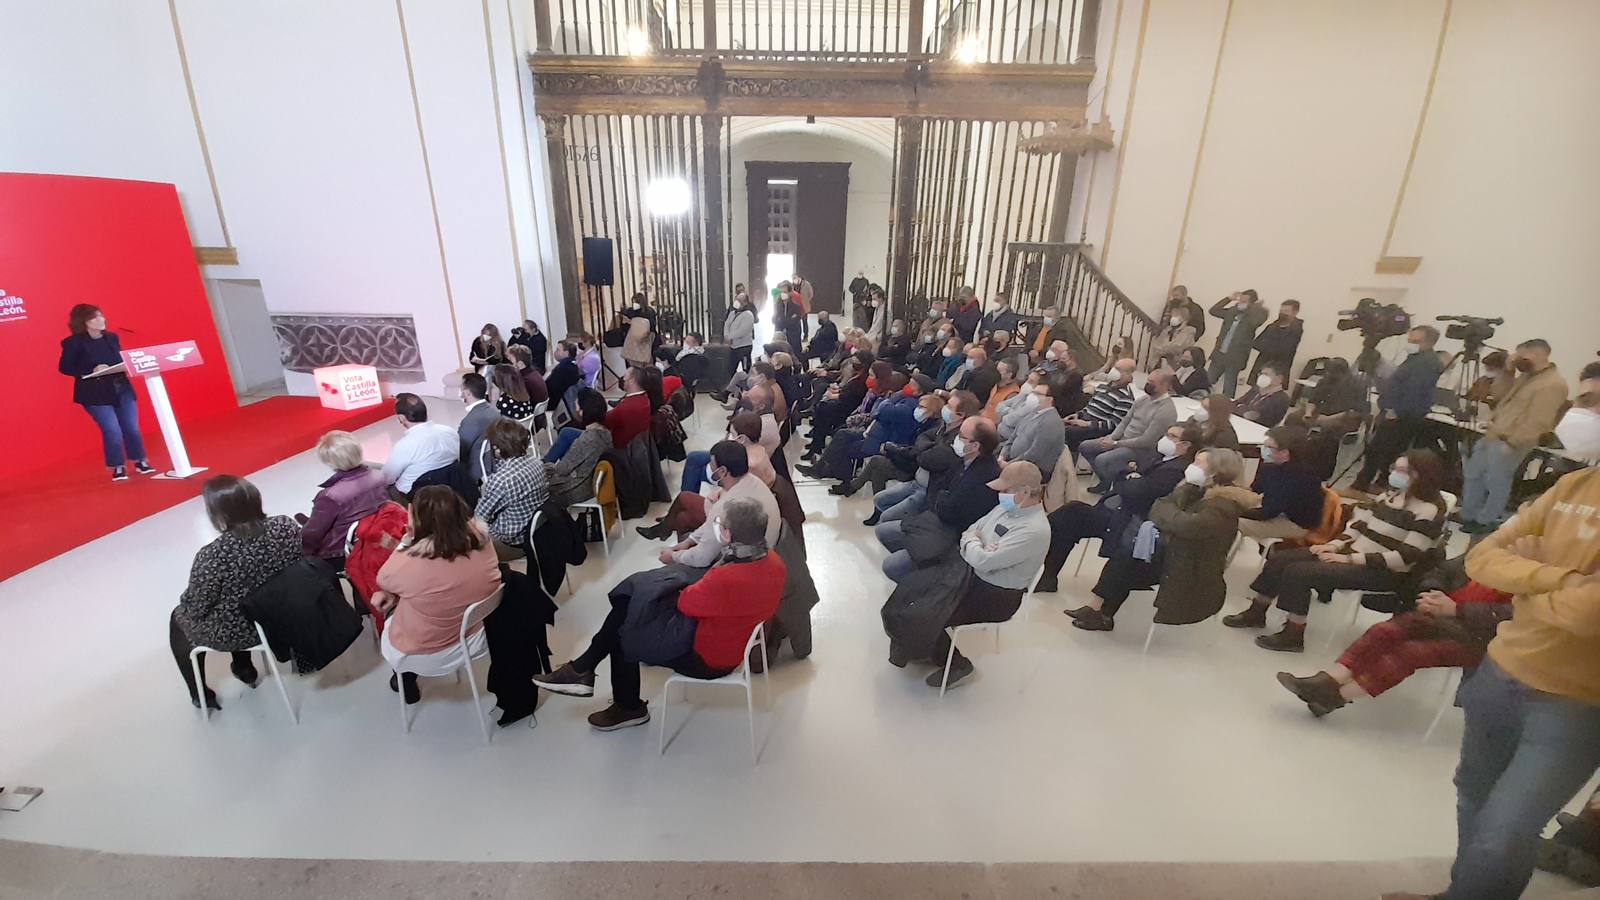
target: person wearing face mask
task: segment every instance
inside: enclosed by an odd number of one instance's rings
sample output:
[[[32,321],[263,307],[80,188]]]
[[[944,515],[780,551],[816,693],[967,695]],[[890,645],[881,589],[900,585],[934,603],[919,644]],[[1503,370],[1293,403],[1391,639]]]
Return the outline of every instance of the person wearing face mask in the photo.
[[[1234,450],[1214,449],[1200,452],[1186,468],[1183,483],[1151,505],[1148,523],[1158,531],[1163,548],[1159,566],[1136,556],[1131,548],[1118,547],[1111,553],[1093,589],[1094,600],[1082,607],[1065,611],[1077,629],[1089,631],[1112,631],[1115,616],[1131,592],[1149,583],[1157,583],[1155,624],[1184,625],[1199,623],[1219,613],[1227,598],[1224,575],[1241,514],[1258,500],[1255,495],[1236,484],[1243,471],[1243,460]]]
[[[963,422],[959,433],[949,448],[949,467],[930,480],[925,509],[898,521],[879,524],[874,532],[889,553],[882,566],[885,576],[898,583],[915,569],[933,563],[952,549],[961,533],[995,506],[998,494],[987,485],[1001,472],[995,456],[999,441],[994,425],[974,415]]]
[[[933,446],[944,423],[942,417],[945,400],[930,392],[933,383],[926,376],[916,375],[905,390],[916,399],[912,409],[909,437],[902,440],[885,439],[878,447],[877,454],[867,457],[853,478],[830,489],[830,493],[846,496],[855,495],[863,486],[871,484],[875,499],[886,491],[889,481],[911,481],[917,473],[917,455]],[[877,506],[869,524],[875,525],[877,521]],[[886,507],[891,504],[886,496]]]
[[[1493,392],[1496,402],[1484,431],[1463,464],[1463,489],[1460,512],[1462,530],[1470,535],[1493,531],[1505,517],[1512,486],[1523,459],[1537,444],[1541,437],[1553,429],[1569,394],[1567,382],[1550,358],[1550,346],[1545,340],[1535,339],[1518,344],[1512,363],[1515,375],[1498,378]]]
[[[868,392],[860,408],[849,416],[843,426],[835,430],[815,463],[801,463],[795,467],[803,474],[814,479],[848,479],[854,459],[875,454],[878,441],[873,440],[871,453],[865,454],[861,452],[877,421],[879,412],[887,405],[891,407],[891,417],[910,422],[915,401],[905,395],[904,389],[908,382],[904,374],[894,372],[884,361],[878,360],[872,366],[867,380]]]
[[[1169,290],[1168,298],[1162,312],[1161,320],[1166,321],[1173,311],[1177,310],[1183,313],[1186,323],[1194,327],[1196,331],[1196,339],[1204,335],[1206,328],[1206,311],[1190,297],[1186,286],[1177,285]]]
[[[1309,442],[1305,430],[1284,426],[1269,429],[1260,451],[1260,465],[1251,489],[1262,498],[1260,504],[1247,510],[1239,522],[1239,533],[1257,540],[1279,539],[1300,540],[1321,523],[1325,497],[1320,476],[1309,464]]]
[[[1569,457],[1588,465],[1600,464],[1600,363],[1593,363],[1584,369],[1579,386],[1580,392],[1572,406],[1557,424],[1554,430],[1558,442]]]
[[[825,360],[832,356],[839,344],[839,334],[836,326],[827,310],[820,310],[818,314],[818,324],[804,353],[803,359],[807,361],[811,359]]]
[[[1148,375],[1142,396],[1134,403],[1129,412],[1108,435],[1079,444],[1077,451],[1092,467],[1100,481],[1089,489],[1093,493],[1103,493],[1109,490],[1116,475],[1155,447],[1168,428],[1177,421],[1177,410],[1170,394],[1172,372],[1159,370]]]
[[[1020,421],[1033,408],[1028,398],[1045,384],[1047,377],[1043,370],[1035,369],[1027,374],[1019,383],[1016,391],[1010,396],[993,405],[996,418],[990,420],[996,422],[1003,443],[1012,438]],[[985,412],[985,419],[989,417]]]
[[[474,371],[481,374],[490,367],[506,362],[505,350],[506,346],[496,325],[490,323],[484,325],[480,333],[469,345],[468,354],[469,363],[474,367]]]
[[[712,446],[709,460],[704,468],[705,481],[713,486],[698,494],[682,491],[675,497],[667,515],[652,528],[636,528],[640,535],[653,540],[686,535],[678,543],[659,552],[658,559],[664,565],[678,564],[703,568],[715,561],[722,548],[712,524],[724,503],[741,498],[753,500],[770,515],[768,537],[775,541],[781,518],[775,497],[770,488],[751,467],[751,447],[760,452],[759,445],[743,443],[737,440],[725,439]]]
[[[1003,292],[997,292],[991,301],[988,310],[980,319],[977,333],[981,336],[988,336],[1003,330],[1009,335],[1017,332],[1021,317],[1012,309],[1008,295]]]
[[[1250,390],[1237,401],[1237,414],[1244,418],[1270,428],[1282,423],[1291,405],[1289,393],[1284,386],[1284,375],[1277,369],[1268,366],[1262,370]]]
[[[963,532],[958,542],[960,557],[973,570],[966,589],[944,623],[944,629],[969,624],[1009,621],[1019,609],[1024,595],[1049,547],[1049,528],[1043,508],[1043,478],[1030,462],[1016,461],[1005,466],[986,486],[997,493],[997,505]],[[967,679],[975,670],[971,661],[949,643],[948,634],[942,631],[929,660],[938,666],[924,681],[931,687],[954,687]],[[943,663],[948,656],[950,668],[946,677]]]
[[[828,493],[838,496],[852,494],[861,485],[860,481],[851,477],[856,461],[876,459],[885,443],[910,444],[924,425],[917,416],[923,385],[918,382],[910,380],[902,373],[895,372],[888,375],[888,394],[873,408],[870,421],[864,429],[850,428],[840,429],[829,443],[817,465],[812,467],[798,466],[804,473],[813,477],[837,479],[841,483],[831,486]]]
[[[1378,422],[1367,444],[1363,466],[1350,487],[1351,492],[1370,494],[1380,474],[1388,471],[1397,457],[1414,443],[1433,405],[1436,388],[1443,369],[1443,363],[1434,349],[1441,334],[1435,327],[1423,325],[1412,329],[1407,336],[1406,357],[1378,387]]]
[[[880,356],[896,368],[906,368],[913,346],[911,337],[908,333],[904,319],[894,319],[890,326],[888,336],[880,344]]]
[[[1221,393],[1214,393],[1202,398],[1200,407],[1190,419],[1202,427],[1201,445],[1206,448],[1222,448],[1240,450],[1240,443],[1231,421],[1233,406],[1231,399]]]
[[[997,376],[997,380],[986,401],[981,415],[990,421],[998,424],[1000,420],[999,405],[1017,394],[1021,391],[1021,384],[1017,376],[1018,362],[1016,358],[998,360],[995,365]]]
[[[1065,340],[1057,340],[1048,345],[1036,367],[1048,374],[1066,370],[1076,370],[1076,363],[1069,346]]]
[[[1357,504],[1348,515],[1343,533],[1327,543],[1306,547],[1276,547],[1251,587],[1254,594],[1249,608],[1222,620],[1229,628],[1266,628],[1266,611],[1275,602],[1288,616],[1279,633],[1258,636],[1256,644],[1266,650],[1301,652],[1304,646],[1304,631],[1313,593],[1341,589],[1393,593],[1416,565],[1425,564],[1436,551],[1444,531],[1447,508],[1441,490],[1447,472],[1440,456],[1428,450],[1413,450],[1398,459],[1389,477],[1392,490],[1382,497]]]
[[[1023,460],[1033,463],[1047,482],[1065,446],[1065,429],[1061,418],[1054,408],[1052,400],[1052,386],[1048,381],[1036,387],[1022,402],[1024,411],[1017,421],[1010,437],[1002,441],[999,456],[1000,464]]]
[[[1239,375],[1246,367],[1256,335],[1268,318],[1267,311],[1254,290],[1248,289],[1229,295],[1213,305],[1209,313],[1223,321],[1211,356],[1211,362],[1208,373],[1213,384],[1221,384],[1224,394],[1236,395]]]
[[[1196,334],[1194,327],[1189,323],[1186,311],[1175,309],[1170,311],[1154,337],[1150,350],[1152,365],[1165,363],[1176,367],[1179,354],[1195,344]]]
[[[802,312],[808,316],[813,309],[814,291],[814,284],[808,279],[804,278],[798,273],[793,273],[790,280],[799,301],[802,305]]]
[[[829,388],[815,406],[811,419],[812,427],[808,439],[806,458],[811,461],[819,457],[827,441],[844,422],[849,415],[859,410],[866,399],[869,389],[866,380],[876,359],[871,353],[863,350],[857,352],[849,363],[841,369],[839,383]]]
[[[1191,422],[1173,425],[1158,443],[1154,457],[1146,460],[1137,467],[1119,474],[1110,491],[1094,505],[1073,500],[1050,514],[1051,544],[1036,592],[1055,592],[1060,570],[1080,540],[1098,538],[1109,552],[1108,539],[1124,534],[1130,525],[1146,518],[1152,505],[1183,482],[1185,472],[1200,448],[1200,425]]]
[[[735,296],[733,304],[727,311],[723,328],[723,338],[731,348],[730,357],[732,368],[728,374],[741,368],[748,370],[751,363],[751,348],[754,342],[755,314],[747,295],[741,294]]]
[[[524,320],[521,326],[513,327],[507,349],[514,346],[522,346],[528,349],[530,356],[529,364],[541,377],[545,374],[549,343],[547,338],[533,320]]]
[[[962,455],[954,452],[953,445],[967,419],[977,415],[979,405],[969,392],[957,391],[950,395],[939,412],[939,422],[932,430],[923,432],[908,453],[890,451],[890,456],[901,470],[911,469],[910,479],[901,484],[880,490],[873,498],[874,512],[862,523],[872,528],[893,523],[926,508],[931,488],[942,490],[962,461]],[[887,530],[874,532],[884,542]]]
[[[777,334],[781,335],[791,348],[802,348],[803,332],[807,324],[807,317],[801,296],[788,280],[777,285],[774,301],[774,324]]]
[[[965,362],[962,343],[960,337],[950,337],[943,343],[942,358],[935,380],[945,389],[954,390],[960,378],[965,372],[961,369]]]
[[[1173,392],[1174,396],[1193,397],[1202,397],[1211,392],[1212,384],[1206,369],[1206,358],[1203,349],[1197,346],[1191,346],[1180,352],[1174,362],[1175,370]]]
[[[1059,341],[1064,347],[1071,330],[1070,325],[1061,316],[1059,307],[1053,306],[1043,310],[1040,323],[1032,326],[1026,341],[1030,364],[1037,365],[1044,361],[1046,352]]]
[[[1247,380],[1254,383],[1263,369],[1269,366],[1279,372],[1287,374],[1293,371],[1293,363],[1303,336],[1304,322],[1299,318],[1300,304],[1297,300],[1289,299],[1280,304],[1280,316],[1262,328],[1251,345],[1258,353]]]
[[[1115,377],[1100,386],[1079,412],[1065,420],[1067,444],[1076,454],[1083,443],[1101,438],[1111,433],[1127,418],[1135,403],[1132,387],[1134,364],[1132,359],[1124,358],[1116,361],[1112,368]],[[1159,439],[1159,433],[1150,443]]]
[[[964,367],[957,372],[953,385],[946,385],[952,389],[969,391],[979,398],[980,403],[985,403],[999,379],[999,373],[994,364],[990,362],[988,353],[980,346],[972,346],[965,351]]]
[[[920,329],[908,361],[913,370],[932,377],[936,376],[939,367],[943,360],[942,352],[943,342],[936,336],[941,325],[946,329],[952,328],[946,319],[938,322],[924,323]]]
[[[603,660],[609,659],[613,695],[610,706],[587,717],[596,731],[613,731],[649,722],[648,704],[640,696],[639,664],[663,665],[690,677],[714,680],[743,665],[745,648],[753,628],[777,613],[788,570],[773,548],[775,513],[750,499],[728,500],[706,526],[718,551],[705,563],[710,569],[690,585],[686,573],[671,571],[639,572],[610,593],[612,608],[585,652],[551,673],[532,677],[535,684],[555,694],[588,698],[594,695],[594,673]],[[649,618],[624,634],[630,610],[646,593],[651,600],[679,587],[676,603],[664,614]]]
[[[622,358],[631,366],[650,366],[653,362],[653,349],[659,341],[657,330],[657,312],[649,305],[644,291],[634,293],[629,305],[622,313],[628,323],[626,336],[622,348]]]
[[[951,316],[956,335],[965,343],[971,343],[975,338],[982,314],[981,304],[977,301],[975,289],[970,286],[961,286],[955,296],[956,308]]]
[[[888,314],[888,305],[885,297],[881,289],[869,289],[868,296],[872,314],[871,323],[866,332],[866,336],[876,344],[881,344],[886,334],[886,322]]]

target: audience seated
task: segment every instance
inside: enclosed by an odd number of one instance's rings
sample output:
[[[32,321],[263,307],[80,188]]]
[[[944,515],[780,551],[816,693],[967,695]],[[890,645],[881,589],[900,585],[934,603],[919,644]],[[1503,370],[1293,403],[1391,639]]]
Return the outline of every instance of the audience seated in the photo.
[[[770,485],[776,474],[765,439],[767,432],[766,421],[770,421],[770,416],[759,416],[754,410],[740,410],[730,419],[725,437],[745,447],[750,469],[762,482]],[[680,490],[692,494],[699,494],[701,486],[708,481],[707,471],[711,460],[711,451],[692,451],[686,456]]]
[[[595,467],[604,453],[613,447],[612,437],[604,422],[609,409],[602,394],[592,389],[581,388],[577,399],[579,428],[564,427],[545,459],[550,493],[555,503],[563,508],[594,498],[593,474]]]
[[[921,328],[916,346],[909,360],[912,369],[935,378],[944,359],[943,352],[953,332],[953,327],[948,320],[941,318],[927,320]]]
[[[1093,589],[1094,599],[1084,606],[1066,611],[1076,628],[1091,631],[1112,631],[1116,614],[1131,592],[1158,582],[1155,622],[1159,624],[1194,624],[1218,613],[1226,600],[1224,575],[1239,516],[1259,500],[1236,483],[1243,473],[1243,460],[1236,451],[1223,449],[1202,450],[1185,470],[1184,483],[1152,504],[1148,521],[1140,530],[1154,528],[1160,544],[1159,563],[1139,538],[1114,537],[1117,541]]]
[[[905,366],[912,349],[912,338],[907,332],[905,320],[896,318],[890,325],[888,335],[883,341],[880,349],[879,356],[897,368]]]
[[[531,434],[511,419],[502,419],[490,426],[487,440],[498,463],[493,472],[485,481],[475,511],[476,517],[486,524],[497,558],[506,561],[523,558],[530,547],[529,529],[533,516],[549,500],[549,485],[545,464],[538,456],[529,454]]]
[[[1320,476],[1308,464],[1308,442],[1304,430],[1283,426],[1269,429],[1260,451],[1260,463],[1251,490],[1261,496],[1261,505],[1245,512],[1238,525],[1239,533],[1259,541],[1275,539],[1301,540],[1322,522],[1324,495]]]
[[[287,516],[266,517],[258,490],[248,481],[237,476],[219,475],[207,480],[201,490],[207,517],[220,534],[195,554],[188,582],[170,618],[169,635],[172,653],[195,707],[222,708],[215,694],[204,682],[204,654],[199,657],[203,677],[197,686],[189,656],[197,646],[232,653],[232,674],[253,687],[259,677],[247,649],[259,644],[259,634],[240,606],[250,594],[303,556],[300,527]]]
[[[1098,484],[1090,488],[1090,492],[1101,493],[1109,490],[1114,475],[1153,449],[1169,427],[1177,421],[1176,407],[1170,394],[1173,373],[1159,370],[1148,375],[1142,396],[1135,401],[1129,411],[1108,435],[1079,443],[1077,451],[1092,467],[1099,479]]]
[[[1054,391],[1062,388],[1061,381],[1051,380],[1037,386],[1019,405],[1021,411],[1014,422],[1011,437],[1003,438],[999,453],[1001,464],[1022,460],[1032,462],[1039,470],[1043,479],[1048,481],[1065,445],[1065,429],[1062,418],[1054,407]]]
[[[983,417],[998,425],[1000,418],[998,408],[1002,402],[1018,394],[1021,388],[1021,382],[1018,377],[1018,360],[1014,357],[998,360],[995,364],[997,379],[994,386],[985,402],[982,412]]]
[[[434,485],[417,491],[410,506],[410,523],[404,539],[379,572],[372,604],[388,618],[379,644],[384,659],[402,678],[390,677],[390,690],[399,690],[403,679],[405,702],[416,703],[420,698],[417,676],[446,674],[463,662],[459,634],[464,612],[472,604],[487,598],[502,585],[493,542],[482,524],[473,520],[471,510],[449,489]],[[482,652],[487,642],[481,624],[468,634],[467,650],[474,655]]]
[[[855,416],[830,439],[819,460],[813,465],[799,464],[796,469],[813,478],[847,480],[852,477],[856,461],[875,455],[884,441],[906,444],[914,440],[920,426],[915,416],[922,385],[908,380],[906,374],[889,371],[881,360],[874,366],[883,366],[884,370],[869,378],[870,391],[865,404],[871,412]],[[886,384],[876,382],[880,374],[888,380]],[[854,424],[861,418],[867,418],[864,426]],[[833,494],[843,493],[843,486],[839,485]]]
[[[937,384],[943,389],[951,390],[956,389],[960,379],[965,373],[962,368],[965,364],[964,345],[960,337],[952,336],[945,340],[935,379]]]
[[[1042,310],[1041,325],[1032,329],[1026,342],[1030,364],[1038,364],[1044,360],[1048,351],[1058,343],[1063,347],[1067,346],[1066,342],[1072,327],[1069,322],[1061,318],[1059,307],[1053,306]]]
[[[886,577],[898,582],[919,564],[935,559],[953,547],[961,533],[998,503],[996,493],[988,484],[999,475],[1000,467],[994,458],[999,444],[997,432],[992,424],[974,414],[966,419],[949,448],[937,447],[925,454],[921,464],[931,469],[925,509],[901,519],[881,522],[876,528],[876,536],[890,553],[882,565]]]
[[[502,363],[491,367],[491,378],[495,407],[502,416],[518,420],[526,418],[533,414],[534,402],[530,400],[524,380],[516,368],[509,364]]]
[[[1183,353],[1195,344],[1197,336],[1195,327],[1189,323],[1186,311],[1172,308],[1154,336],[1150,351],[1152,366],[1164,363],[1178,368]]]
[[[885,491],[889,481],[907,481],[914,477],[917,469],[916,456],[931,446],[945,425],[942,416],[945,399],[933,393],[914,393],[909,395],[909,422],[897,421],[902,430],[895,434],[881,433],[875,453],[864,458],[860,467],[850,479],[830,488],[830,493],[843,496],[853,495],[870,482],[875,497]],[[907,386],[906,391],[926,391],[932,384],[932,380],[918,373]],[[906,410],[896,410],[894,414],[897,420]]]
[[[490,424],[502,417],[498,409],[487,400],[489,389],[487,380],[480,374],[468,373],[462,377],[460,397],[466,406],[457,428],[460,447],[459,461],[468,468],[468,472],[473,479],[481,481],[485,474],[482,463],[482,449],[484,437]]]
[[[1174,363],[1175,375],[1172,393],[1177,396],[1190,397],[1202,397],[1211,392],[1212,384],[1206,370],[1206,360],[1204,350],[1197,346],[1186,348],[1179,353]]]
[[[640,697],[638,667],[641,663],[663,665],[690,677],[712,679],[724,676],[742,665],[746,643],[756,625],[772,618],[778,610],[787,573],[783,561],[771,549],[777,523],[756,499],[734,497],[721,503],[707,524],[714,533],[697,546],[716,549],[705,564],[711,569],[676,593],[676,602],[653,610],[635,630],[646,634],[624,634],[634,593],[618,590],[611,592],[612,608],[585,652],[548,675],[534,676],[534,684],[556,694],[584,697],[593,696],[595,672],[601,661],[610,658],[613,696],[610,706],[588,717],[592,728],[606,732],[649,722],[648,704]],[[718,448],[738,447],[725,441]]]
[[[1137,467],[1118,474],[1110,491],[1094,506],[1073,500],[1050,514],[1051,542],[1037,591],[1047,593],[1057,591],[1059,571],[1080,539],[1099,538],[1104,543],[1109,537],[1118,536],[1147,517],[1151,506],[1183,482],[1187,468],[1202,447],[1200,425],[1190,422],[1171,426],[1158,444],[1154,456]]]
[[[822,360],[827,359],[833,354],[839,343],[839,332],[836,324],[832,322],[828,311],[822,310],[818,312],[818,324],[803,352],[803,359],[808,360],[815,358]]]
[[[989,353],[980,345],[974,345],[966,348],[964,367],[956,378],[954,385],[945,385],[951,389],[971,391],[979,399],[980,403],[986,403],[990,394],[999,379],[999,373],[995,366],[989,359]]]
[[[1017,426],[1023,418],[1030,416],[1035,407],[1028,399],[1035,391],[1039,390],[1049,376],[1041,368],[1030,371],[1018,385],[1018,390],[1010,397],[994,405],[995,418],[985,417],[996,423],[998,432],[1003,443],[1010,440],[1015,434]]]
[[[525,391],[531,404],[536,405],[551,399],[544,375],[533,363],[533,353],[529,348],[519,345],[512,345],[507,348],[508,360],[523,381]],[[543,427],[543,422],[536,423],[536,427]]]
[[[812,429],[809,435],[806,457],[812,460],[820,455],[827,441],[851,413],[856,412],[865,400],[868,390],[867,379],[875,357],[869,352],[862,350],[853,354],[840,369],[838,383],[827,388],[822,398],[816,402],[811,419]]]
[[[1467,579],[1464,556],[1442,564],[1425,579],[1426,590],[1418,596],[1415,610],[1400,613],[1371,627],[1340,655],[1335,665],[1302,679],[1285,672],[1278,673],[1277,681],[1303,701],[1314,716],[1321,717],[1358,699],[1374,698],[1399,684],[1419,669],[1437,667],[1473,669],[1482,661],[1500,623],[1512,617],[1512,595]]]
[[[1288,547],[1275,550],[1251,586],[1254,596],[1249,609],[1224,618],[1224,624],[1237,628],[1265,628],[1267,609],[1275,602],[1289,617],[1279,633],[1257,637],[1256,645],[1269,650],[1300,652],[1313,591],[1348,589],[1378,592],[1396,591],[1409,572],[1435,552],[1442,538],[1448,511],[1440,490],[1446,474],[1442,460],[1433,451],[1417,449],[1396,460],[1389,479],[1392,490],[1380,498],[1357,504],[1347,519],[1344,533],[1329,543],[1304,548]]]
[[[1067,444],[1076,454],[1082,443],[1111,434],[1129,414],[1135,402],[1132,387],[1134,364],[1133,359],[1121,358],[1110,367],[1111,378],[1099,387],[1081,410],[1065,419]]]
[[[326,560],[336,569],[344,567],[345,542],[351,526],[377,510],[387,499],[382,475],[364,465],[361,445],[351,433],[344,431],[330,431],[319,439],[316,450],[319,461],[333,470],[334,475],[320,484],[309,516],[297,513],[296,518],[301,524],[301,540],[305,555]]]
[[[583,374],[578,364],[578,345],[569,340],[560,342],[557,347],[555,364],[545,379],[548,396],[551,401],[551,410],[559,402],[567,406],[569,413],[573,412],[571,405],[568,401],[568,394],[585,383]]]
[[[1240,442],[1232,424],[1233,402],[1226,396],[1219,393],[1213,393],[1201,399],[1199,408],[1189,420],[1202,426],[1202,446],[1240,450]]]
[[[649,430],[653,414],[665,402],[661,392],[661,376],[658,370],[648,366],[628,368],[622,380],[623,396],[607,414],[605,424],[611,434],[614,448],[623,449],[636,437]]]
[[[420,397],[410,392],[395,395],[394,408],[405,433],[394,444],[382,469],[383,481],[392,487],[391,496],[399,500],[409,493],[418,478],[460,461],[461,443],[457,431],[449,426],[429,422],[427,407]]]
[[[706,475],[715,488],[704,495],[682,491],[675,497],[666,515],[653,528],[638,528],[639,533],[650,539],[662,539],[672,535],[680,537],[677,544],[660,552],[659,557],[663,564],[675,563],[701,568],[711,565],[720,550],[717,531],[711,524],[721,506],[735,499],[749,498],[757,502],[767,515],[770,531],[768,536],[774,544],[782,521],[773,492],[750,468],[749,447],[732,440],[723,440],[712,447]]]
[[[1284,375],[1271,366],[1262,369],[1250,390],[1237,400],[1237,414],[1246,419],[1270,428],[1282,422],[1290,407],[1290,396],[1284,386]]]
[[[957,391],[950,396],[941,411],[940,424],[931,433],[932,437],[925,442],[919,441],[914,455],[901,458],[901,465],[910,462],[915,468],[912,478],[902,484],[882,490],[874,496],[874,512],[863,524],[875,526],[882,522],[892,522],[922,510],[927,504],[930,485],[936,483],[935,473],[940,473],[937,483],[944,484],[944,474],[959,462],[951,446],[966,419],[976,415],[979,407],[975,397],[968,392]]]

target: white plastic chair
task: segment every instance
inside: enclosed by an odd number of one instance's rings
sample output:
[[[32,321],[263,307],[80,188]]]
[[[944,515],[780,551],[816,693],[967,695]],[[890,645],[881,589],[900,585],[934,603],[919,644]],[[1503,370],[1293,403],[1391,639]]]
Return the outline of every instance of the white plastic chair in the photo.
[[[569,505],[569,511],[580,511],[590,509],[594,509],[599,517],[601,529],[603,547],[605,554],[609,556],[608,526],[606,520],[604,508],[598,498],[604,478],[605,472],[596,465],[593,475],[593,490],[594,496],[590,499]]]
[[[539,424],[543,423],[543,430],[548,446],[544,447],[547,452],[553,445],[553,432],[548,410],[550,402],[548,398],[535,404],[530,415],[521,419],[517,420],[532,436],[534,440],[534,446],[538,447],[538,436],[541,432],[535,429]]]
[[[293,723],[298,725],[298,715],[289,697],[276,660],[273,656],[263,629],[259,623],[255,623],[255,629],[258,636],[258,644],[247,649],[246,652],[260,653],[266,662]],[[201,699],[199,711],[203,721],[209,723],[209,709],[204,702],[203,677],[203,665],[199,655],[203,653],[222,653],[231,651],[219,651],[203,645],[192,648],[189,655],[190,663]]]
[[[1445,669],[1445,677],[1441,688],[1437,710],[1428,727],[1421,739],[1421,743],[1427,743],[1448,710],[1454,706],[1454,700],[1456,692],[1464,675],[1464,671],[1459,667]]]
[[[481,698],[472,664],[475,659],[489,657],[486,636],[483,650],[475,656],[471,653],[467,638],[469,632],[498,607],[504,590],[503,585],[487,597],[470,605],[464,610],[458,634],[460,655],[460,662],[451,670],[459,681],[461,670],[465,670],[473,697],[475,710],[486,744],[491,742],[491,734],[488,724],[488,716],[481,704]],[[403,729],[409,734],[411,722],[402,684],[400,694]],[[403,682],[404,669],[394,669],[396,679]],[[422,677],[442,677],[443,673],[426,674],[412,673]],[[536,716],[530,715],[530,727],[536,727]]]
[[[676,673],[671,674],[663,685],[660,732],[658,746],[658,755],[664,754],[669,714],[670,690],[673,684],[718,685],[742,687],[746,693],[753,764],[759,763],[759,749],[756,741],[752,677],[749,660],[752,649],[760,648],[767,693],[770,699],[770,665],[767,654],[764,635],[764,623],[757,623],[745,645],[740,666],[729,674],[713,679],[696,678]]]
[[[994,635],[995,652],[1000,651],[1001,626],[1007,624],[1008,620],[1003,622],[992,622],[970,623],[945,628],[950,644],[943,670],[940,688],[941,699],[946,692],[958,634],[968,631],[991,629]],[[1035,588],[1043,573],[1043,562],[1029,583],[1029,587],[1024,591],[1019,609],[1024,625],[1030,621],[1029,607]]]

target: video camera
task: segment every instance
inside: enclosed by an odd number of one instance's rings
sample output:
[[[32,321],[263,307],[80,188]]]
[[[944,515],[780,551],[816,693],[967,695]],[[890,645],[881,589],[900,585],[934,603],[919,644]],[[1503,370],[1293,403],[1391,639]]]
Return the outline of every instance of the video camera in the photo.
[[[1446,337],[1462,341],[1471,349],[1483,344],[1495,335],[1495,327],[1504,323],[1505,319],[1468,316],[1443,315],[1436,317],[1437,321],[1454,323],[1447,326]]]
[[[1411,329],[1411,316],[1398,304],[1381,304],[1372,297],[1359,299],[1356,309],[1338,312],[1342,318],[1337,323],[1338,330],[1359,330],[1370,344],[1388,337],[1402,335]]]

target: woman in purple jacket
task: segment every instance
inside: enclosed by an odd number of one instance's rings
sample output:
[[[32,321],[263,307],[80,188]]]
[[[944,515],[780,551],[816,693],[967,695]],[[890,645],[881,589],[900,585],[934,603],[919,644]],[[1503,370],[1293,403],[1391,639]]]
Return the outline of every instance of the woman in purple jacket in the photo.
[[[295,516],[301,523],[301,540],[305,555],[326,560],[336,568],[342,567],[345,555],[345,539],[352,525],[376,511],[387,499],[384,481],[380,472],[365,467],[361,445],[350,432],[335,430],[323,435],[316,447],[318,459],[334,471],[333,476],[320,484],[321,489],[314,498],[312,512],[309,517],[302,514]]]

